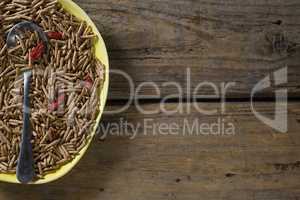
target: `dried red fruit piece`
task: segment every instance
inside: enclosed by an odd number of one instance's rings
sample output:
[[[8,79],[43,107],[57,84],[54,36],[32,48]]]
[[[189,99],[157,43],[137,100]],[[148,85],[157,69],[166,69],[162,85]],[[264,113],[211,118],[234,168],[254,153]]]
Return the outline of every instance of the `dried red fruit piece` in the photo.
[[[88,89],[91,89],[93,85],[93,81],[91,77],[89,76],[91,75],[86,75],[84,79],[84,87]]]
[[[63,33],[61,32],[57,32],[51,31],[53,32],[47,32],[47,34],[48,38],[52,39],[61,40],[63,37]]]
[[[63,101],[64,103],[65,96],[66,95],[62,94],[56,99],[58,100],[53,101],[49,106],[49,108],[48,108],[50,112],[54,111],[58,109],[61,104],[62,106]]]
[[[41,58],[43,54],[45,49],[45,44],[44,46],[43,42],[39,42],[36,47],[33,48],[30,52],[30,57],[32,61],[35,61]]]

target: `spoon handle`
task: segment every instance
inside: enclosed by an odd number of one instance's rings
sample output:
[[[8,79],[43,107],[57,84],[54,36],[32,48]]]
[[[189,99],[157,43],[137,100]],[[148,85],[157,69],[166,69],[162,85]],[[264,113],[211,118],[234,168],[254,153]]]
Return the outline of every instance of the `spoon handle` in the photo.
[[[28,183],[33,180],[34,176],[35,176],[34,165],[32,146],[31,142],[31,138],[30,115],[30,100],[29,96],[30,88],[31,72],[25,72],[24,75],[24,89],[23,110],[23,126],[21,142],[20,150],[20,154],[18,159],[17,170],[17,178],[20,182],[25,184]]]

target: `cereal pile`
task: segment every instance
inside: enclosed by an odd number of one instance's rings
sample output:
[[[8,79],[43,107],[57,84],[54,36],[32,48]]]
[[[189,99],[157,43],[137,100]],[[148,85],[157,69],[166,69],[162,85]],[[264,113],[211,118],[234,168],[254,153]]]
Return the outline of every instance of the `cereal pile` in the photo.
[[[0,5],[0,84],[1,89],[0,94],[0,173],[15,173],[19,149],[22,127],[23,71],[32,70],[33,74],[31,86],[31,113],[32,139],[36,172],[38,176],[42,177],[53,170],[72,160],[85,145],[89,138],[90,129],[94,127],[100,102],[98,98],[104,81],[104,65],[95,57],[93,45],[97,37],[86,23],[79,20],[64,10],[56,0],[1,0]],[[41,27],[47,35],[49,40],[49,53],[36,32],[24,32],[18,40],[16,47],[8,48],[6,44],[6,35],[13,26],[21,21],[32,21]]]

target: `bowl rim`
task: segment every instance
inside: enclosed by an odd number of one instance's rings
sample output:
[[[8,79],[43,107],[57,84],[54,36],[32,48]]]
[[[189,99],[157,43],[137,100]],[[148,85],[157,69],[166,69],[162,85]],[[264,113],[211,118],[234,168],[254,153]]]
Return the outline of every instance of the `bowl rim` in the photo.
[[[43,184],[52,182],[64,176],[72,170],[77,164],[83,156],[89,147],[94,136],[95,136],[97,128],[103,114],[105,105],[107,100],[108,91],[109,85],[109,60],[107,51],[106,46],[104,40],[99,31],[94,23],[82,8],[75,3],[71,0],[58,0],[58,1],[66,11],[74,15],[81,20],[85,21],[91,26],[93,31],[98,37],[98,39],[94,45],[95,49],[95,54],[98,59],[105,65],[105,78],[99,98],[100,98],[99,113],[97,117],[96,122],[90,135],[91,136],[88,140],[86,145],[84,147],[74,159],[62,166],[58,169],[48,174],[42,179],[38,179],[30,184]],[[0,181],[5,182],[11,183],[15,183],[19,184],[15,174],[8,174],[0,173]]]

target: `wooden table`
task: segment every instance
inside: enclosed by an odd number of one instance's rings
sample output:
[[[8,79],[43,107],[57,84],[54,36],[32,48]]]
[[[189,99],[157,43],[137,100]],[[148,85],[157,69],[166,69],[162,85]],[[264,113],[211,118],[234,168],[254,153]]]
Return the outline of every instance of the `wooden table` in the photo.
[[[159,134],[159,130],[149,131],[147,127],[142,126],[125,134],[116,130],[103,141],[101,137],[102,129],[84,158],[76,168],[65,177],[51,184],[39,186],[23,186],[0,183],[0,199],[45,199],[50,200],[69,199],[146,200],[151,199],[194,200],[236,200],[293,200],[300,199],[300,72],[300,2],[296,0],[274,1],[262,0],[104,0],[75,0],[79,5],[90,15],[103,35],[109,51],[112,74],[107,110],[117,110],[129,101],[129,85],[125,78],[116,74],[117,69],[123,71],[132,78],[135,89],[140,88],[134,99],[140,98],[140,109],[153,110],[159,109],[161,99],[169,97],[164,105],[167,110],[175,110],[180,99],[184,111],[168,115],[162,112],[143,115],[134,104],[119,114],[107,114],[103,117],[102,128],[114,123],[119,123],[120,119],[134,125],[143,124],[147,119],[151,125],[179,123],[179,130],[177,134]],[[266,125],[256,118],[251,110],[250,98],[252,89],[261,79],[286,66],[288,67],[288,82],[280,87],[288,89],[289,96],[288,113],[288,133],[283,134]],[[188,134],[184,126],[185,119],[191,122],[196,119],[201,123],[215,123],[221,118],[235,125],[235,135]],[[255,96],[255,107],[257,111],[270,117],[274,114],[275,101],[274,95],[279,87],[273,84]],[[219,98],[213,97],[214,89],[209,87],[196,88],[200,83],[205,81],[215,84],[219,89],[223,83],[235,82],[236,86],[227,88],[225,112],[221,112]],[[205,115],[194,110],[195,105],[207,110],[217,109],[216,113]],[[166,85],[167,81],[179,83],[184,90],[178,96],[178,88],[173,85]],[[153,82],[152,85],[143,85],[144,82]],[[190,72],[191,82],[186,80]],[[197,98],[191,100],[189,96]],[[194,94],[190,92],[196,90]]]

